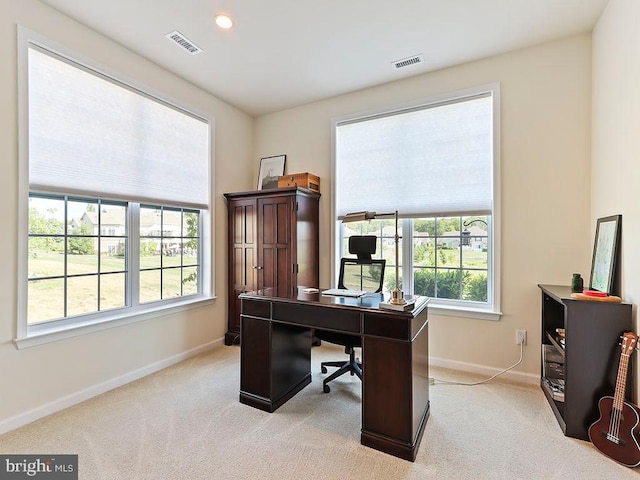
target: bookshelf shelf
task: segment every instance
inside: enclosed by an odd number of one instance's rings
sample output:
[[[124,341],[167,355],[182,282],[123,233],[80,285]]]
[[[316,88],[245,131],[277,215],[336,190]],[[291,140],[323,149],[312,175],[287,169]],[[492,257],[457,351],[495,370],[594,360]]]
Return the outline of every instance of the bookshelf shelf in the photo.
[[[624,332],[632,329],[632,305],[627,303],[613,303],[578,300],[572,298],[569,286],[538,285],[542,295],[541,315],[542,343],[540,385],[564,434],[579,439],[588,440],[588,428],[599,416],[597,405],[599,399],[605,395],[612,395],[615,390],[619,352],[619,339]],[[549,381],[560,377],[564,382],[564,391],[561,395],[551,387]],[[627,397],[633,392],[632,383],[633,374],[628,374]],[[565,329],[565,341],[562,345],[555,329]],[[545,345],[550,346],[545,357]],[[555,353],[551,362],[548,357]]]

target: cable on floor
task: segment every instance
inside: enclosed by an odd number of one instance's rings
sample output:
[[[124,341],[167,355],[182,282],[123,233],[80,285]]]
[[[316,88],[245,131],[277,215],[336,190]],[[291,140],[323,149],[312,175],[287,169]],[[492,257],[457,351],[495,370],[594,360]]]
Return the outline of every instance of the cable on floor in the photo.
[[[449,381],[437,379],[433,378],[433,384],[446,384],[451,385],[470,386],[474,386],[484,384],[489,382],[499,376],[516,367],[522,362],[524,354],[524,343],[520,343],[520,358],[516,363],[509,367],[495,374],[489,378],[481,381],[472,383],[456,382]]]

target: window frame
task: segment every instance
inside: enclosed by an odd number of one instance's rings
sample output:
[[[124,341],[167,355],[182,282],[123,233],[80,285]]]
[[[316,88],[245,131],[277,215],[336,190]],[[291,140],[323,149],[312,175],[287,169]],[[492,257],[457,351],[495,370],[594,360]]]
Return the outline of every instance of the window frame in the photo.
[[[199,263],[198,293],[183,297],[179,297],[106,311],[75,316],[31,325],[27,324],[28,281],[28,241],[29,237],[28,218],[30,193],[39,194],[67,195],[71,197],[93,198],[74,192],[49,192],[41,190],[30,190],[29,183],[28,53],[30,44],[45,49],[99,75],[110,78],[123,86],[166,105],[190,113],[208,123],[209,137],[208,156],[209,162],[213,161],[213,135],[215,131],[215,121],[211,116],[106,67],[18,24],[18,138],[19,142],[18,161],[18,287],[18,301],[16,334],[14,341],[16,348],[25,348],[132,323],[211,304],[215,298],[212,253],[215,249],[213,232],[214,218],[213,200],[215,195],[211,174],[207,179],[209,198],[207,207],[199,209]],[[139,242],[139,225],[131,209],[127,212],[129,252],[138,252]],[[129,285],[133,275],[139,275],[139,266],[135,256],[130,253],[127,267],[129,271]],[[196,210],[192,206],[154,201],[141,203]],[[116,198],[104,199],[139,205],[140,200]]]
[[[393,114],[405,110],[410,111],[440,105],[444,102],[455,101],[489,92],[492,99],[493,122],[492,197],[491,213],[487,215],[491,219],[487,230],[489,247],[488,264],[488,300],[486,305],[468,301],[432,298],[429,305],[430,312],[441,315],[488,320],[499,320],[502,314],[500,304],[500,189],[500,86],[498,82],[437,95],[415,101],[332,118],[331,122],[332,160],[332,192],[336,191],[335,187],[338,157],[336,137],[337,128],[342,123]],[[402,248],[402,266],[403,290],[406,295],[412,294],[414,290],[413,271],[413,221],[402,223]],[[332,239],[331,250],[333,261],[331,267],[332,278],[335,285],[343,244],[342,239],[343,225],[337,216],[338,206],[335,194],[332,199]],[[472,211],[467,215],[457,212],[451,216],[471,216],[476,214]]]

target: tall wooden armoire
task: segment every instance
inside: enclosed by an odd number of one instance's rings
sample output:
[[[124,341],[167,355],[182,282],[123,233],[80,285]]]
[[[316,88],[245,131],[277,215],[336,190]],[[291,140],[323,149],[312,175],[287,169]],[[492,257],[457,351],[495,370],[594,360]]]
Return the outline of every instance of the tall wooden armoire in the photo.
[[[281,295],[290,295],[299,286],[319,288],[319,194],[301,187],[284,188],[223,194],[227,198],[228,218],[228,329],[225,335],[225,345],[231,345],[240,341],[240,302],[238,298],[240,293],[272,287]]]

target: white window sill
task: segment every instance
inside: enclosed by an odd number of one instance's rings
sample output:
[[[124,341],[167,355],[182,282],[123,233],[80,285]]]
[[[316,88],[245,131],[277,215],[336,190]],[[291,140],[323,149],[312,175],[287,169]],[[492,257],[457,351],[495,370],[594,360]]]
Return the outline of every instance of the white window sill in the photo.
[[[14,343],[17,349],[27,348],[108,329],[175,313],[212,304],[216,297],[208,297],[199,296],[185,300],[151,307],[147,306],[142,310],[133,311],[129,308],[113,315],[84,321],[80,320],[76,322],[61,325],[54,322],[50,325],[39,325],[35,328],[27,327],[27,336],[14,339]]]
[[[502,314],[501,312],[495,312],[487,309],[473,308],[449,305],[433,304],[433,300],[429,304],[428,311],[430,315],[438,315],[459,317],[493,321],[499,321]]]

